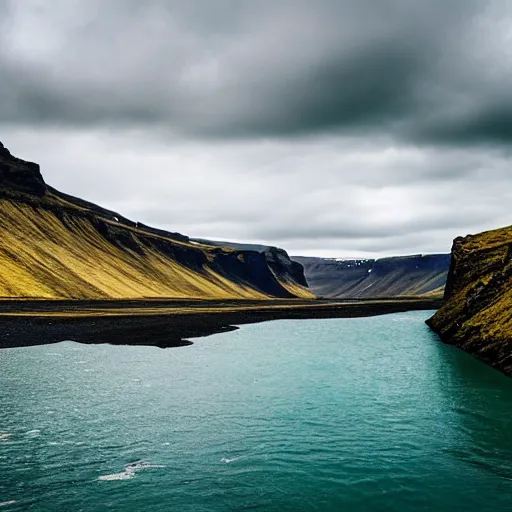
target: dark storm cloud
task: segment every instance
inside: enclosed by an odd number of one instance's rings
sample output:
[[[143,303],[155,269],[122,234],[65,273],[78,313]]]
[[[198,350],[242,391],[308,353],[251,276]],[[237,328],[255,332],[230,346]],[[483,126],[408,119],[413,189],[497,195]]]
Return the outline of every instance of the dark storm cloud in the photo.
[[[506,48],[507,29],[498,22],[512,11],[504,2],[494,0],[483,5],[472,0],[409,2],[404,0],[370,1],[321,1],[289,0],[253,2],[234,0],[188,2],[156,0],[146,2],[117,0],[81,2],[62,0],[50,3],[0,0],[4,12],[0,40],[1,97],[0,122],[80,127],[109,126],[159,126],[161,130],[192,136],[226,138],[315,134],[334,130],[344,133],[387,133],[400,140],[467,142],[494,140],[502,143],[511,140],[512,101],[505,84],[510,83],[512,68]]]
[[[441,144],[485,144],[504,144],[512,142],[512,100],[505,98],[501,104],[495,104],[479,106],[477,111],[465,113],[456,119],[448,119],[424,127],[418,134],[420,139]]]

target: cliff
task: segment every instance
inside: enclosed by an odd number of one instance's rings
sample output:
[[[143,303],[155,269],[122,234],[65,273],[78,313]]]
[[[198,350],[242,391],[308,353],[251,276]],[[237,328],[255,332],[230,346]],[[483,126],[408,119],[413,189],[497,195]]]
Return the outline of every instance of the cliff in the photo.
[[[309,286],[304,273],[304,269],[303,265],[291,259],[285,250],[274,246],[270,246],[254,244],[248,244],[233,242],[195,239],[196,242],[211,245],[218,247],[225,247],[240,251],[254,251],[263,255],[268,266],[273,274],[290,293],[303,296],[303,289]]]
[[[507,374],[512,376],[512,227],[500,229],[455,239],[453,244],[451,261],[445,293],[445,305],[427,322],[443,341],[454,345]]]
[[[194,243],[187,236],[156,229],[130,220],[117,213],[60,192],[45,184],[38,165],[12,156],[4,146],[0,144],[0,297],[72,298],[76,299],[99,298],[165,298],[254,299],[303,297],[310,298],[315,297],[305,288],[305,282],[298,283],[289,271],[294,266],[291,261],[278,272],[271,268],[265,255],[257,251],[234,249]]]
[[[429,295],[442,294],[449,268],[450,256],[446,254],[434,254],[430,255],[418,255],[377,259],[357,259],[349,260],[293,256],[292,259],[301,263],[304,267],[306,278],[311,290],[317,295],[322,297],[343,298],[360,298]]]

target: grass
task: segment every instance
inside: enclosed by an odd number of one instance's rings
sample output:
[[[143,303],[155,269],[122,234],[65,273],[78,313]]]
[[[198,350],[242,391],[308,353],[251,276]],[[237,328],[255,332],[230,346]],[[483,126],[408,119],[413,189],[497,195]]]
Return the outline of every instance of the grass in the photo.
[[[128,239],[127,245],[113,243],[100,233],[88,216],[79,215],[87,210],[56,196],[49,194],[43,201],[42,207],[0,198],[0,297],[35,297],[55,299],[64,298],[82,299],[93,298],[209,298],[264,299],[270,297],[250,283],[240,281],[221,274],[215,269],[216,253],[221,249],[176,241],[133,227],[120,225],[108,219],[102,219]],[[158,249],[159,245],[151,241],[165,241],[166,247],[204,252],[204,264],[199,267],[177,262],[170,252]],[[305,289],[293,283],[283,283],[283,287],[302,297],[314,297]],[[52,206],[66,207],[66,213],[57,215]]]
[[[431,320],[431,325],[445,340],[462,348],[509,374],[512,374],[512,354],[508,351],[512,338],[512,261],[509,250],[512,246],[512,226],[487,232],[476,235],[472,235],[458,241],[454,246],[453,255],[455,266],[455,273],[447,284],[451,294],[449,299]]]

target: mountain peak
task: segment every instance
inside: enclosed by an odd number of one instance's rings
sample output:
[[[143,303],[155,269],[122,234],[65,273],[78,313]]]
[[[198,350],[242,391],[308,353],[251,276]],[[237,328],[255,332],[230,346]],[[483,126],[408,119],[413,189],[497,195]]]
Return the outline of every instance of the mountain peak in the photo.
[[[0,142],[0,188],[3,190],[26,193],[38,196],[43,196],[46,191],[46,185],[40,171],[39,165],[35,163],[26,161],[13,156],[7,148]]]

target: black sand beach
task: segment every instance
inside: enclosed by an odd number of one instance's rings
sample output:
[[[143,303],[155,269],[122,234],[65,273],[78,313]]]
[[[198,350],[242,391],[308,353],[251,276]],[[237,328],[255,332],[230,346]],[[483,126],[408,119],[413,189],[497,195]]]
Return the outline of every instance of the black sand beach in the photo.
[[[94,301],[42,300],[0,300],[0,349],[53,343],[68,340],[89,344],[101,343],[157,346],[162,348],[186,346],[192,344],[189,338],[200,337],[236,329],[238,325],[281,319],[309,319],[371,316],[413,310],[438,309],[443,301],[438,299],[394,299],[368,300],[286,300],[242,301],[232,300],[220,301],[198,300],[107,300]]]

